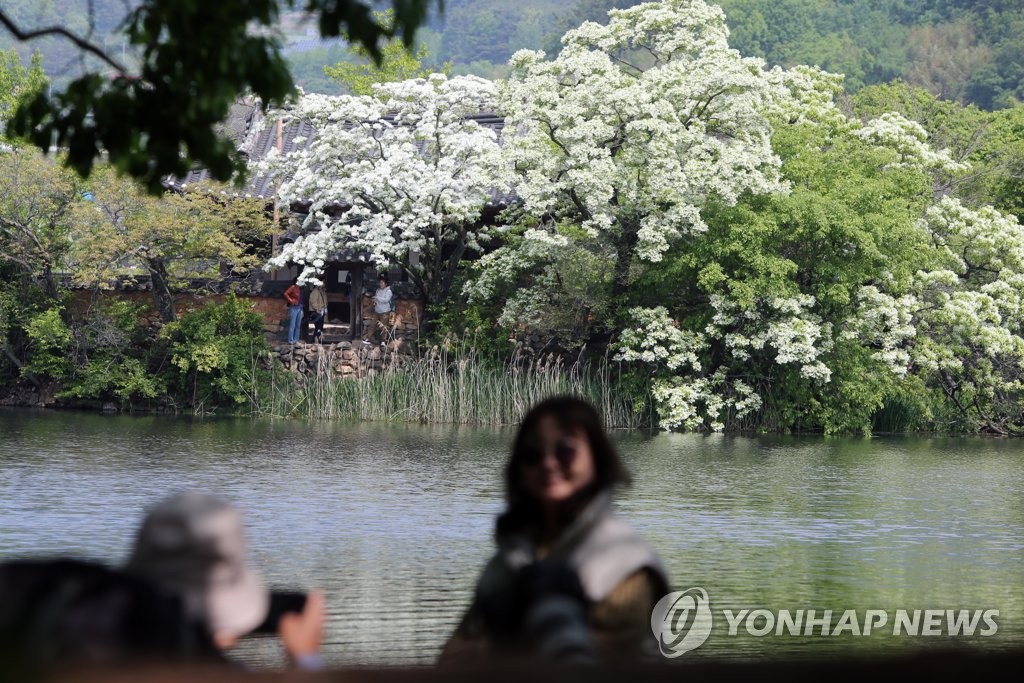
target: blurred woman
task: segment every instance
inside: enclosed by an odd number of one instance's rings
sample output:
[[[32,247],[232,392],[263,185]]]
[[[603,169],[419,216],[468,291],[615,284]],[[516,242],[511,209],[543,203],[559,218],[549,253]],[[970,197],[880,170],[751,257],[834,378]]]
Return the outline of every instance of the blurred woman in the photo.
[[[651,613],[658,600],[668,591],[667,577],[656,554],[628,524],[611,513],[611,493],[630,478],[603,429],[598,415],[590,404],[574,397],[556,397],[539,403],[523,419],[505,473],[507,509],[496,521],[497,552],[482,572],[472,604],[441,654],[441,664],[482,662],[496,655],[578,663],[636,660],[658,650],[650,627]]]

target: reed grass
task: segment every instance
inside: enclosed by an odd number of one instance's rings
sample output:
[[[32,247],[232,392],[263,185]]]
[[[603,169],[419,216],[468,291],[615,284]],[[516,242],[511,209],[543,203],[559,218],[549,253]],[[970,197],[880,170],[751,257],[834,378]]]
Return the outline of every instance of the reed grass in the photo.
[[[653,411],[646,392],[630,390],[619,365],[605,357],[585,360],[582,356],[570,363],[557,356],[531,357],[518,353],[503,361],[485,357],[470,343],[447,343],[436,346],[419,357],[406,359],[400,366],[387,368],[360,378],[341,378],[328,371],[301,378],[279,367],[271,370],[269,385],[252,393],[251,404],[256,415],[314,419],[498,426],[517,424],[531,406],[549,396],[564,394],[578,395],[592,402],[602,415],[609,429],[632,429],[653,427]]]

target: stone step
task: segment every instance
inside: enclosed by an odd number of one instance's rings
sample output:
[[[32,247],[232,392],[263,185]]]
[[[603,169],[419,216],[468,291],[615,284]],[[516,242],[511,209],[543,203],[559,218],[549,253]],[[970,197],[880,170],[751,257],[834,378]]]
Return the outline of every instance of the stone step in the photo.
[[[322,344],[332,344],[344,341],[349,341],[351,338],[351,326],[348,324],[334,323],[325,323],[323,327],[323,335]],[[312,333],[312,327],[310,330],[310,340]]]

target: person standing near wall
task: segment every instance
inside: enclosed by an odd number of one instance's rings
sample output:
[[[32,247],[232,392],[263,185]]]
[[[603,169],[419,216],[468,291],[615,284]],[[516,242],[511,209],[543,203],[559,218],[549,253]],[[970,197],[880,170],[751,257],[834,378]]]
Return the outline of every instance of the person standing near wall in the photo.
[[[383,330],[386,338],[387,331],[392,325],[392,315],[395,309],[394,295],[388,284],[387,275],[381,274],[378,280],[379,286],[373,297],[374,304],[373,309],[367,318],[367,322],[362,339],[363,344],[371,345],[371,338],[376,340],[378,331]],[[385,341],[380,341],[383,346]]]
[[[314,325],[313,339],[314,343],[322,343],[323,329],[327,313],[327,297],[323,285],[317,285],[311,292],[309,300],[309,305],[312,321]]]
[[[298,278],[295,278],[290,286],[285,290],[284,297],[288,304],[289,315],[288,334],[288,343],[293,344],[297,343],[300,337],[302,316],[302,291],[298,284]]]

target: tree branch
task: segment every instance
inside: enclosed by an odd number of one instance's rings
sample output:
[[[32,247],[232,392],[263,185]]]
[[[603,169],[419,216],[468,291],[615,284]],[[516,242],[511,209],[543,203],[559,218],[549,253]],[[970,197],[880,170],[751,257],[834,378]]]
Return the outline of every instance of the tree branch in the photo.
[[[120,73],[126,73],[126,69],[119,63],[100,48],[94,44],[74,34],[62,27],[56,26],[26,31],[19,28],[7,14],[0,8],[0,24],[13,34],[18,41],[25,42],[42,37],[53,35],[59,35],[74,43],[78,48],[97,57]]]

